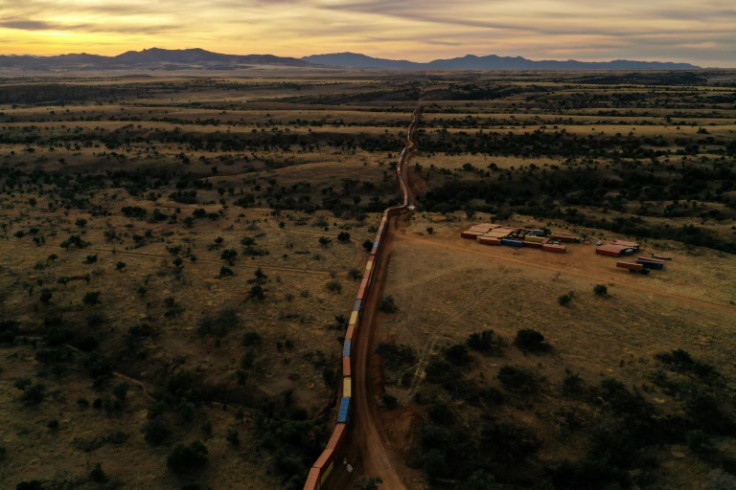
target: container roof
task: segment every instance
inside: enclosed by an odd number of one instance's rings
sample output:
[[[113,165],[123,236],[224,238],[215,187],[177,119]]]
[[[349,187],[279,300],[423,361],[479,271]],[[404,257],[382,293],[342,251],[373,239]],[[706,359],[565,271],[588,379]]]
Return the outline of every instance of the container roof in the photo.
[[[597,250],[601,250],[603,251],[619,253],[623,250],[624,250],[629,247],[627,245],[617,244],[605,244],[600,246],[599,247],[598,245]]]

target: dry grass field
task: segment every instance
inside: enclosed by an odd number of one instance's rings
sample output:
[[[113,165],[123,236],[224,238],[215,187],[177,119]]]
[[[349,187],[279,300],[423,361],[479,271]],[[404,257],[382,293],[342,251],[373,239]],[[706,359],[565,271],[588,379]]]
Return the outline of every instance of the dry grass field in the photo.
[[[378,403],[399,406],[381,411],[386,430],[398,447],[412,488],[531,488],[584,488],[585,481],[631,488],[730,488],[736,464],[735,358],[736,290],[736,108],[733,72],[657,73],[417,73],[255,69],[236,73],[137,74],[22,75],[0,78],[0,488],[233,488],[298,488],[331,430],[339,385],[341,341],[380,212],[398,199],[392,170],[405,141],[405,129],[417,100],[422,105],[418,156],[411,162],[422,186],[415,215],[396,234],[385,293],[394,297],[399,312],[381,315],[380,342],[410,348],[411,357],[381,353],[386,394]],[[672,256],[665,269],[643,277],[615,269],[615,259],[594,255],[593,246],[571,245],[565,255],[484,246],[458,237],[468,225],[492,220],[565,232],[592,239],[630,238],[643,242],[643,252]],[[448,349],[487,329],[495,333],[493,355]],[[542,333],[551,350],[526,354],[513,343],[522,328]],[[438,446],[488,455],[478,466],[460,466]],[[611,437],[623,425],[654,433],[626,446]],[[637,458],[593,458],[591,450],[606,445]],[[663,355],[680,349],[688,353],[699,374]],[[510,446],[506,460],[487,445],[502,435]],[[498,379],[504,366],[516,368],[516,382]],[[593,294],[595,285],[606,285],[607,296]],[[698,410],[719,423],[709,425]],[[572,294],[564,307],[558,298]]]
[[[392,296],[399,311],[383,317],[378,341],[413,355],[386,374],[386,394],[397,401],[398,408],[383,411],[383,422],[397,447],[406,461],[432,475],[434,471],[420,455],[433,447],[435,434],[428,427],[457,424],[469,439],[478,438],[487,419],[519,429],[520,440],[527,434],[536,434],[533,451],[509,445],[514,470],[501,475],[505,480],[531,485],[536,475],[533,468],[558,468],[562,461],[583,461],[605,424],[616,424],[602,395],[589,399],[610,379],[621,383],[658,417],[690,427],[690,440],[661,440],[647,455],[650,466],[622,477],[601,472],[565,481],[572,488],[597,488],[606,478],[623,480],[637,488],[728,488],[734,479],[707,459],[692,440],[699,433],[694,425],[678,420],[695,414],[686,394],[699,391],[716,393],[716,404],[732,424],[735,366],[733,326],[736,321],[736,260],[709,250],[690,250],[674,242],[643,245],[642,255],[667,255],[673,259],[661,270],[644,277],[614,267],[617,259],[595,255],[593,246],[569,244],[567,254],[550,254],[534,249],[488,246],[461,238],[459,232],[487,217],[470,221],[464,216],[417,214],[396,238],[384,294]],[[681,349],[718,372],[717,379],[704,381],[669,368],[658,357]],[[551,350],[536,355],[513,345],[519,330],[532,329],[543,335]],[[709,448],[731,462],[736,448],[730,427],[709,442]],[[450,467],[459,459],[473,458],[470,440],[449,439],[445,456]],[[472,350],[469,337],[491,330],[500,347],[491,355]],[[530,375],[529,387],[503,383],[501,369],[510,366]],[[511,226],[542,227],[534,218],[514,215],[508,222]],[[458,477],[434,473],[434,485],[443,488]],[[425,486],[410,470],[404,474],[413,489]],[[448,381],[431,368],[432,363],[453,373]],[[605,285],[608,293],[601,297],[594,292],[597,285]],[[553,223],[553,230],[571,232],[563,223]],[[560,305],[559,298],[566,295],[573,298],[567,306]],[[573,378],[580,391],[567,391]],[[389,350],[388,363],[396,362],[394,350]],[[496,481],[486,488],[506,488]],[[611,451],[624,450],[609,441]]]

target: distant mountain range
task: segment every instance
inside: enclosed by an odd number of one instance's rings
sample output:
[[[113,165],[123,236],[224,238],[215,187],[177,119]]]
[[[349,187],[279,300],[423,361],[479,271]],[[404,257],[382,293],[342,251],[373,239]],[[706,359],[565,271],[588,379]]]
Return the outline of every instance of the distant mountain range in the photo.
[[[0,55],[0,68],[49,71],[110,70],[138,69],[166,71],[188,69],[213,70],[230,70],[248,68],[254,65],[267,65],[317,68],[344,67],[389,69],[452,70],[488,70],[509,69],[532,70],[599,70],[603,69],[624,70],[693,70],[701,67],[686,63],[658,62],[619,60],[605,62],[557,61],[553,60],[535,61],[520,57],[500,57],[495,55],[481,56],[467,55],[463,57],[448,59],[440,59],[425,63],[377,58],[350,52],[307,56],[300,59],[267,55],[226,55],[199,49],[169,50],[153,48],[140,51],[131,51],[112,57],[87,54],[70,54],[44,57],[27,55]]]
[[[502,57],[494,55],[483,56],[467,55],[463,57],[447,59],[440,59],[425,63],[420,63],[404,60],[393,60],[370,57],[362,54],[345,52],[341,53],[308,56],[301,58],[311,63],[332,66],[368,68],[415,69],[438,70],[491,70],[506,69],[529,70],[599,70],[603,69],[624,70],[665,70],[700,69],[700,67],[686,63],[635,61],[627,60],[618,60],[606,62],[584,62],[573,60],[561,61],[551,60],[535,61],[520,57]]]
[[[229,70],[241,68],[248,68],[254,65],[305,66],[314,66],[310,63],[296,58],[280,57],[269,55],[230,55],[215,53],[201,49],[170,50],[154,48],[141,51],[129,51],[113,57],[85,54],[72,54],[43,57],[24,55],[0,56],[0,68],[12,68],[30,70],[57,71],[141,69],[166,70],[196,69],[209,70]]]

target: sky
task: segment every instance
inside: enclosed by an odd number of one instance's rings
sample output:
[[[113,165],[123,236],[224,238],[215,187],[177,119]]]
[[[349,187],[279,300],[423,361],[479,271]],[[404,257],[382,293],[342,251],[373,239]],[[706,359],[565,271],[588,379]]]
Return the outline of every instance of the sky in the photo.
[[[606,61],[617,59],[688,62],[705,67],[736,68],[736,2],[732,0],[483,0],[31,0],[0,0],[0,54],[22,54],[45,55],[77,53],[112,55],[155,47],[166,49],[200,48],[226,54],[269,54],[298,57],[307,55],[351,51],[384,58],[424,61],[470,55],[522,56],[531,59]]]

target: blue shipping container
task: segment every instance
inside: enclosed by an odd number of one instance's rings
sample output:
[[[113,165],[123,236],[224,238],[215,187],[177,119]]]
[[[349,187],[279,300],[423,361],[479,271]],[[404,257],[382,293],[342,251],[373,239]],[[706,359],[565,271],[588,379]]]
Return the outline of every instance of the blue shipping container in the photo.
[[[350,357],[351,353],[351,340],[347,339],[344,343],[343,354],[344,357]]]
[[[523,246],[523,242],[521,241],[509,239],[501,239],[501,244],[504,245],[512,246],[517,247],[521,247]]]
[[[349,415],[350,401],[350,397],[343,397],[340,405],[337,422],[340,423],[348,423]]]
[[[360,312],[361,310],[361,301],[360,299],[356,299],[353,310],[354,311]]]

